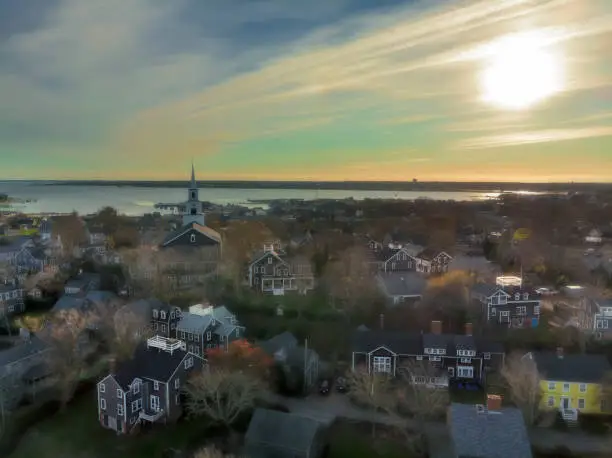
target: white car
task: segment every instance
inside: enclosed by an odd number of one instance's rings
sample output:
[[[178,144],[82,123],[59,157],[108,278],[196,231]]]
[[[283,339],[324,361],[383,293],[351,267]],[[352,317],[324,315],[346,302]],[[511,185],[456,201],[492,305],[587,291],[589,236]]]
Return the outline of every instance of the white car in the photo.
[[[558,292],[552,289],[544,287],[543,287],[536,289],[535,292],[543,296],[556,295]]]

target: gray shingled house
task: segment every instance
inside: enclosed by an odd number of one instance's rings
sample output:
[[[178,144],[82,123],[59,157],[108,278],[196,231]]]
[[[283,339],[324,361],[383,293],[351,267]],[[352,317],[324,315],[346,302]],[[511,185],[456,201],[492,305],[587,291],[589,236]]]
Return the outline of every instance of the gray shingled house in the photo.
[[[500,396],[489,395],[487,399],[487,405],[478,405],[451,403],[448,412],[448,422],[453,448],[453,457],[458,458],[532,458],[530,441],[521,411],[516,408],[501,407],[502,401]]]
[[[271,410],[258,408],[254,413],[245,437],[244,456],[251,458],[317,458],[322,456],[326,445],[324,424],[313,419],[294,414]]]
[[[146,422],[175,421],[182,415],[181,391],[190,374],[201,370],[204,364],[202,357],[187,351],[185,343],[176,339],[170,339],[159,336],[155,336],[139,347],[131,360],[120,365],[117,370],[100,380],[97,385],[98,418],[102,426],[120,433],[127,433],[136,425]]]
[[[389,272],[387,273],[382,273],[377,276],[377,282],[380,290],[389,300],[389,302],[395,305],[405,302],[420,300],[427,286],[427,279],[423,274],[416,272]]]

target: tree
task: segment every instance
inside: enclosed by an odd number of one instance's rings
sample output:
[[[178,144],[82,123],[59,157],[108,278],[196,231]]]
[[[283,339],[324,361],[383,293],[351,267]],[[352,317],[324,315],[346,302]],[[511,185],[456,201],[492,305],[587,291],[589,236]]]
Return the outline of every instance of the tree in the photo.
[[[67,258],[72,257],[74,249],[76,248],[86,241],[86,230],[83,222],[76,212],[69,215],[54,217],[52,229],[54,237],[59,237],[61,241],[63,250],[63,256]]]
[[[541,397],[540,378],[535,361],[528,356],[524,356],[519,353],[512,353],[506,360],[504,365],[501,370],[501,374],[509,390],[512,401],[520,408],[523,414],[526,423],[529,427],[534,424],[538,413],[539,404]]]
[[[209,446],[199,450],[195,454],[192,458],[234,458],[234,456],[232,455],[223,454],[220,450],[214,447]]]
[[[370,408],[377,411],[395,412],[396,404],[392,396],[391,379],[385,374],[368,373],[364,367],[353,371],[349,371],[346,376],[347,382],[349,389],[349,396],[359,405]],[[372,436],[376,436],[376,423],[372,421]]]
[[[207,355],[208,361],[211,366],[232,372],[237,371],[242,371],[250,374],[263,381],[268,380],[270,375],[270,370],[274,364],[274,360],[260,348],[254,346],[246,340],[242,339],[231,342],[226,352],[222,347],[214,349],[208,350]]]
[[[176,281],[172,280],[165,268],[170,260],[170,253],[163,252],[144,247],[134,249],[126,249],[121,251],[121,256],[123,261],[124,277],[128,279],[136,295],[146,297],[154,296],[162,300],[169,300],[173,295],[176,288]]]
[[[187,414],[194,417],[205,416],[212,422],[223,426],[231,430],[232,426],[242,414],[253,409],[257,400],[264,395],[265,389],[261,381],[249,373],[238,371],[233,372],[226,369],[215,369],[205,370],[193,377],[187,382],[185,390],[187,396],[186,405]]]
[[[79,311],[73,309],[60,311],[50,316],[49,320],[39,335],[50,347],[47,363],[56,380],[59,393],[60,403],[63,409],[71,398],[83,372],[86,367],[86,360],[89,354],[88,341],[86,333],[91,323],[89,315]]]

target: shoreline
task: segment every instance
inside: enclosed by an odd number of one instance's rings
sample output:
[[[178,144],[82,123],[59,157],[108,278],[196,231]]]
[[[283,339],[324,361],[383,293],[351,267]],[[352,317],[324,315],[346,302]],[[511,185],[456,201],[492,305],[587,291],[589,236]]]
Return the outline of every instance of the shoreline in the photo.
[[[457,192],[500,193],[508,192],[545,193],[591,192],[612,191],[612,183],[529,183],[471,182],[356,182],[349,181],[339,182],[255,181],[197,181],[198,188],[239,189],[251,190],[264,189],[326,190],[362,191],[429,192]],[[44,182],[43,186],[95,186],[118,187],[162,188],[185,188],[186,181],[97,181],[70,181]]]

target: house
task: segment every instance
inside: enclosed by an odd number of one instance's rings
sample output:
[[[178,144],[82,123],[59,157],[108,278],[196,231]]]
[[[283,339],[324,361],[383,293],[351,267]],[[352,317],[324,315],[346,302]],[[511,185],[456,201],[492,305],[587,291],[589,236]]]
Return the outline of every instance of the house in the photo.
[[[383,294],[388,298],[390,303],[394,305],[410,301],[415,301],[421,299],[427,287],[427,280],[422,273],[414,272],[403,272],[393,271],[395,272],[381,273],[376,277],[378,287]]]
[[[2,399],[3,407],[10,410],[18,404],[28,392],[32,382],[38,379],[44,378],[50,374],[49,368],[45,363],[50,347],[41,339],[38,336],[27,333],[22,340],[11,347],[0,351],[0,399]],[[34,369],[39,375],[34,380],[30,375]]]
[[[452,403],[448,409],[447,420],[449,427],[452,445],[452,456],[456,458],[532,458],[531,445],[522,413],[518,408],[502,407],[502,397],[494,395],[487,395],[487,405],[479,405]]]
[[[481,305],[482,312],[486,319],[489,323],[511,328],[516,328],[537,327],[540,320],[540,308],[541,300],[540,295],[536,292],[525,288],[512,286],[510,287],[504,287],[496,284],[486,283],[478,283],[471,288],[471,299]]]
[[[77,276],[67,281],[64,287],[64,294],[69,295],[77,295],[86,293],[91,290],[96,290],[100,288],[101,280],[100,274],[94,273],[89,273],[80,271]]]
[[[540,376],[540,382],[542,397],[540,406],[542,410],[556,410],[561,411],[563,417],[569,419],[576,419],[578,413],[585,414],[596,414],[609,413],[612,406],[606,406],[605,400],[603,396],[602,383],[607,375],[612,369],[605,355],[601,354],[565,354],[562,348],[558,348],[556,352],[528,352],[524,357],[534,361]]]
[[[451,384],[466,382],[482,383],[489,371],[502,366],[504,353],[502,344],[472,336],[472,325],[466,322],[466,334],[442,334],[442,322],[433,320],[430,333],[416,333],[377,331],[357,331],[354,335],[352,349],[352,370],[361,367],[369,373],[387,373],[397,376],[403,373],[414,383],[445,387]]]
[[[209,304],[197,304],[189,307],[189,313],[204,316],[212,316],[213,320],[212,333],[212,340],[207,342],[207,349],[220,347],[227,351],[231,343],[244,338],[245,327],[240,324],[234,314],[224,306],[213,306]]]
[[[259,343],[259,346],[269,355],[273,357],[275,362],[284,370],[286,374],[295,374],[299,376],[298,378],[303,384],[303,390],[309,390],[318,380],[320,359],[318,354],[312,349],[299,345],[296,337],[291,333],[287,331],[273,337],[266,341]]]
[[[217,274],[222,248],[222,239],[220,234],[206,225],[202,204],[198,196],[198,189],[194,169],[192,164],[191,178],[188,190],[188,199],[184,206],[184,211],[182,217],[182,226],[170,232],[165,238],[158,249],[165,251],[170,261],[162,268],[168,273],[169,277],[175,280],[178,287],[186,287],[201,283],[208,277]]]
[[[608,339],[612,338],[612,299],[600,299],[592,300],[592,299],[587,302],[593,307],[588,310],[593,310],[592,319],[592,329],[598,339]]]
[[[56,302],[51,310],[52,312],[56,312],[72,310],[83,311],[90,311],[96,306],[111,304],[113,304],[117,298],[114,293],[109,291],[93,290],[89,290],[89,291],[76,294],[65,294]]]
[[[314,289],[314,275],[311,264],[307,259],[300,257],[296,257],[290,258],[280,252],[276,251],[272,246],[266,244],[263,251],[256,254],[253,258],[248,268],[248,282],[250,287],[261,292],[276,295],[283,295],[287,292],[292,292],[304,294],[313,289]]]
[[[167,422],[175,421],[183,415],[181,392],[189,376],[202,370],[205,363],[202,357],[188,352],[184,342],[155,335],[137,349],[132,359],[122,364],[114,371],[99,381],[97,387],[98,418],[102,426],[120,433],[128,433],[137,425],[144,423]]]
[[[448,272],[449,266],[453,258],[447,253],[443,251],[439,251],[432,248],[426,248],[415,256],[414,256],[416,267],[415,266],[417,272],[430,273],[444,273]]]
[[[172,306],[154,298],[149,298],[129,302],[117,310],[114,315],[114,320],[119,327],[123,323],[128,323],[132,326],[139,328],[139,332],[144,335],[151,331],[158,335],[165,337],[176,337],[176,327],[181,317],[182,311],[177,307]]]
[[[243,455],[252,458],[322,458],[326,444],[325,435],[325,425],[317,420],[299,415],[272,410],[257,408],[254,413],[249,425],[244,441],[244,451]]]
[[[585,243],[590,244],[602,244],[603,242],[603,235],[602,233],[599,229],[595,228],[591,230],[590,230],[588,234],[586,235],[584,239]]]
[[[24,293],[22,286],[16,281],[6,281],[0,284],[0,319],[10,316],[14,314],[25,312]]]

